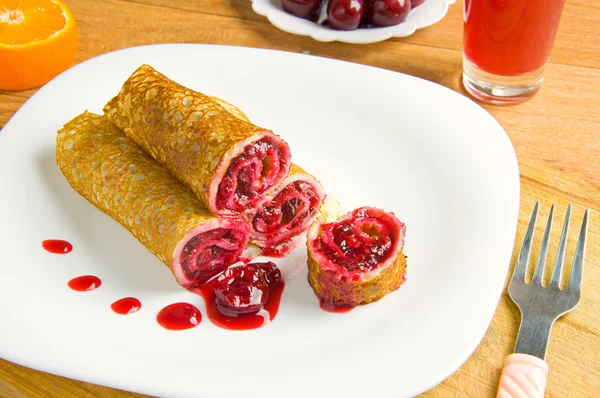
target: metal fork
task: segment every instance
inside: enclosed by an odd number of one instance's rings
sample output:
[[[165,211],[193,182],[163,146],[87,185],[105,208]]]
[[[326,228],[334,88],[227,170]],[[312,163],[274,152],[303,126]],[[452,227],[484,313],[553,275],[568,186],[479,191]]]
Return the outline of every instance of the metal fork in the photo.
[[[565,290],[560,289],[561,277],[565,254],[571,209],[571,204],[567,210],[551,279],[547,287],[542,286],[544,270],[546,262],[554,209],[552,205],[546,226],[540,254],[531,284],[524,283],[529,262],[535,225],[539,206],[538,201],[534,208],[508,290],[510,296],[521,311],[521,324],[514,352],[506,358],[498,391],[498,398],[544,397],[548,368],[544,360],[547,352],[548,343],[552,326],[557,319],[574,309],[580,301],[589,213],[589,209],[585,210],[569,281]]]

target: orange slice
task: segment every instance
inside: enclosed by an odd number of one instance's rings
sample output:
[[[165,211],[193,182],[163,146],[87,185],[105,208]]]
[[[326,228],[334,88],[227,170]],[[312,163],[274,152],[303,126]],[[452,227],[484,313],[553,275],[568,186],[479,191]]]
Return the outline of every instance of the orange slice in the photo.
[[[65,70],[72,64],[77,48],[78,36],[74,17],[64,4],[56,0],[0,0],[0,90],[21,90],[41,86]]]

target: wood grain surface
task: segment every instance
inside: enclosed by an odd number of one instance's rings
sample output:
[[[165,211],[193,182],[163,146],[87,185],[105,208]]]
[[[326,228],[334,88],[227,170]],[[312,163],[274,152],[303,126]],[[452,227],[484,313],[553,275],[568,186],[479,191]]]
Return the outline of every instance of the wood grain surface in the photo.
[[[539,93],[531,100],[523,104],[507,107],[483,105],[504,127],[516,150],[521,170],[521,206],[516,243],[519,247],[535,200],[542,201],[541,217],[547,216],[551,202],[557,205],[557,224],[561,222],[568,203],[575,204],[568,258],[572,259],[576,234],[584,209],[592,209],[582,301],[577,309],[560,320],[554,326],[547,358],[550,368],[547,397],[600,397],[600,228],[600,139],[600,0],[567,0],[545,81]],[[300,52],[380,67],[420,77],[444,85],[467,96],[460,82],[462,49],[462,3],[452,5],[447,16],[436,25],[418,31],[410,37],[368,45],[325,43],[279,31],[264,18],[253,13],[249,0],[65,0],[77,20],[80,36],[76,63],[107,52],[139,45],[159,43],[206,43],[245,46]],[[504,291],[487,335],[469,360],[453,375],[422,396],[429,397],[494,397],[504,358],[513,348],[518,329],[519,313]],[[22,367],[0,359],[0,397],[140,397],[140,395],[63,378]],[[0,92],[0,129],[36,89],[14,93]],[[550,253],[555,253],[558,237],[555,233]],[[516,260],[516,247],[511,264]],[[534,256],[540,247],[534,246]]]

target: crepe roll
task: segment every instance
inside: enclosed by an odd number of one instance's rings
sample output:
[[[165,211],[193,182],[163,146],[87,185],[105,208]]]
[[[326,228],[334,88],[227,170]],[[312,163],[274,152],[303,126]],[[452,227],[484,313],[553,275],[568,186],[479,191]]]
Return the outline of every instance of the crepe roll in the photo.
[[[56,155],[59,168],[73,189],[102,211],[116,220],[149,250],[170,268],[178,283],[187,288],[203,283],[237,261],[249,240],[249,227],[243,219],[234,215],[216,217],[181,183],[170,173],[125,136],[115,125],[102,116],[85,112],[67,123],[57,134]]]
[[[406,227],[393,214],[373,207],[361,207],[344,215],[333,222],[325,222],[319,219],[310,227],[307,240],[308,256],[308,282],[324,307],[349,308],[373,302],[398,289],[405,280],[406,262],[403,250]]]
[[[280,257],[286,255],[300,243],[300,237],[306,232],[319,214],[319,210],[323,202],[325,195],[320,183],[311,175],[293,163],[290,172],[282,184],[259,203],[254,211],[247,211],[246,217],[251,229],[251,238],[254,243],[262,248],[262,254],[267,256]]]
[[[279,186],[290,170],[291,158],[288,144],[271,131],[255,125],[236,116],[212,98],[178,84],[147,65],[142,65],[128,79],[117,96],[107,103],[104,109],[105,116],[119,127],[134,142],[173,173],[176,177],[192,190],[201,202],[214,214],[224,214],[232,212],[243,212],[254,207],[270,189]]]
[[[245,218],[250,226],[252,242],[261,248],[261,254],[273,257],[282,257],[288,254],[301,243],[304,234],[319,214],[325,198],[325,194],[321,185],[317,179],[297,165],[292,163],[289,173],[281,185],[271,191],[252,209],[248,209],[245,214]],[[242,120],[249,121],[248,116],[236,106],[216,97],[210,97],[216,102],[222,105],[226,110]]]

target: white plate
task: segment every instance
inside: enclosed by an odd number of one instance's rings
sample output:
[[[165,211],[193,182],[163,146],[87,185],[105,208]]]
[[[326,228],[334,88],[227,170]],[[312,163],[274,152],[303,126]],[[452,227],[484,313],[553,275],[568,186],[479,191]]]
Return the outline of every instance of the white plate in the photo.
[[[318,41],[328,42],[335,41],[358,44],[372,43],[386,40],[392,37],[404,37],[412,35],[416,30],[438,23],[446,14],[449,6],[457,0],[428,0],[411,10],[406,20],[402,23],[394,26],[379,28],[359,29],[351,31],[338,31],[292,15],[284,11],[281,5],[281,0],[252,0],[252,8],[257,14],[265,16],[275,27],[292,34],[309,36]]]
[[[38,91],[0,131],[0,169],[2,173],[0,203],[0,357],[23,365],[64,376],[118,388],[161,396],[242,397],[397,397],[417,394],[437,384],[458,368],[479,344],[495,311],[508,267],[516,226],[519,198],[519,178],[515,153],[503,129],[488,113],[467,98],[436,84],[390,71],[306,55],[244,48],[197,45],[162,45],[127,49],[94,58],[67,71]],[[189,87],[227,99],[242,108],[256,124],[270,127],[289,141],[295,161],[320,178],[327,192],[340,200],[346,209],[368,204],[392,211],[407,225],[408,280],[400,289],[378,302],[342,315],[322,312],[303,272],[286,285],[278,317],[269,326],[253,331],[238,332],[219,329],[205,319],[198,327],[182,332],[166,331],[155,322],[155,314],[164,306],[177,301],[189,301],[205,312],[201,299],[179,287],[167,268],[120,226],[73,191],[55,165],[55,132],[62,124],[87,108],[98,113],[134,69],[145,62]],[[97,274],[104,282],[96,291],[80,293],[67,289],[67,280],[83,274]],[[113,300],[132,295],[142,300],[142,310],[126,317],[114,314],[109,307]],[[41,241],[52,237],[72,241],[75,250],[67,255],[54,255],[42,250]],[[305,261],[301,250],[282,262]]]

